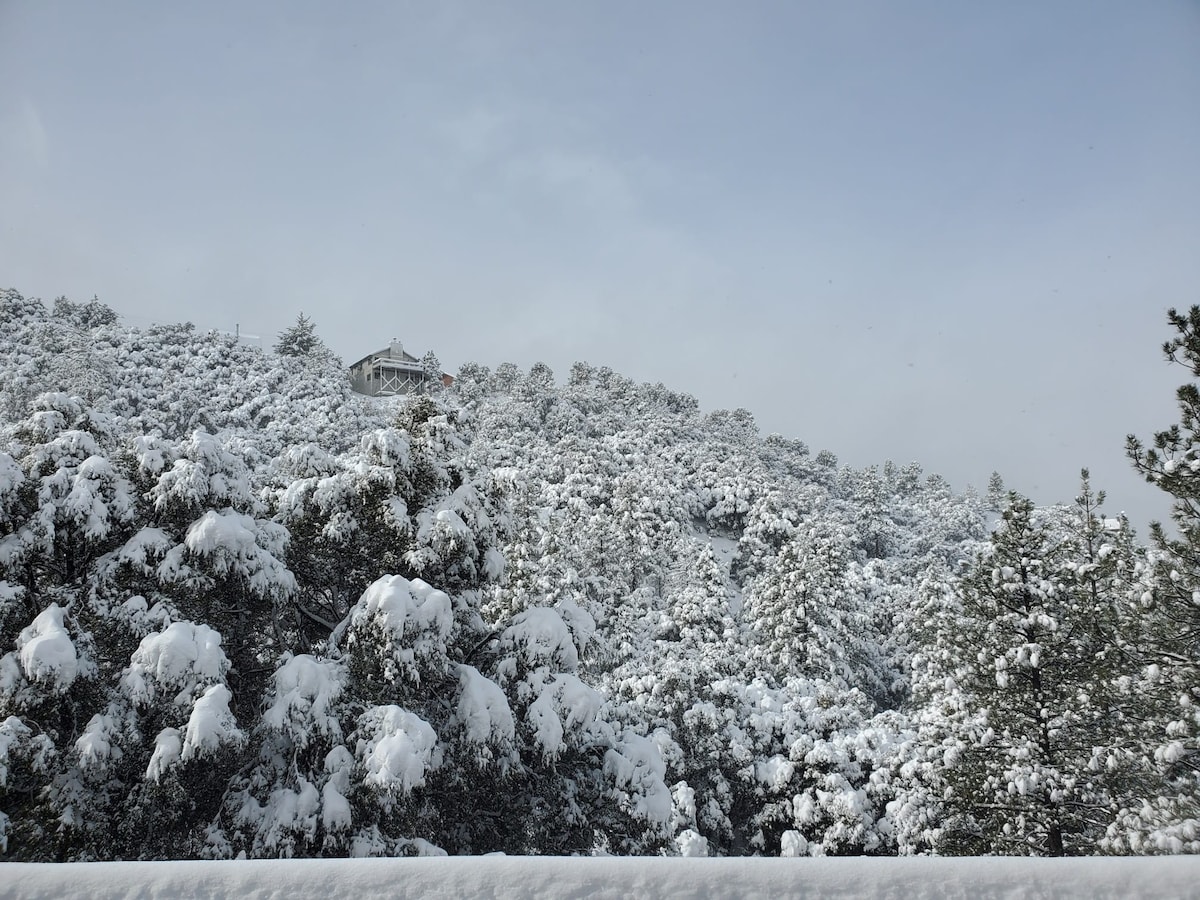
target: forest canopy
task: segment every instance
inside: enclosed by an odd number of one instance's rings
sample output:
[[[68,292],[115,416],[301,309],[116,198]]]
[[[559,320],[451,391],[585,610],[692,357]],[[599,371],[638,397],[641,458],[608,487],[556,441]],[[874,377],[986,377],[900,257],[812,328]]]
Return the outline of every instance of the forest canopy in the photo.
[[[577,362],[561,385],[547,366],[464,364],[448,389],[433,379],[426,394],[363,398],[303,314],[270,352],[185,325],[127,329],[101,301],[44,303],[0,291],[0,850],[8,860],[66,860],[470,854],[880,855],[935,854],[1081,855],[1198,852],[1197,683],[1200,397],[1192,380],[1179,390],[1180,422],[1126,448],[1133,465],[1176,500],[1176,532],[1154,527],[1144,545],[1083,471],[1075,504],[1040,508],[994,479],[982,500],[909,462],[853,469],[795,439],[761,434],[747,410],[702,412],[695,397]],[[1200,309],[1171,314],[1167,355],[1200,379]]]

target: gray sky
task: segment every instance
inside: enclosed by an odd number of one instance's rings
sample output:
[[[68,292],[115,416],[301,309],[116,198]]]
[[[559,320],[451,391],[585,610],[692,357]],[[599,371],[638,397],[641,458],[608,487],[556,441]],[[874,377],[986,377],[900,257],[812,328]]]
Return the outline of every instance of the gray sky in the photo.
[[[561,380],[577,358],[695,394],[705,408],[746,406],[761,424],[859,466],[895,458],[982,488],[992,470],[1042,503],[1072,497],[1081,465],[1140,528],[1168,505],[1127,469],[1122,442],[1177,421],[1173,393],[1184,372],[1161,361],[1166,308],[1200,302],[1200,3],[1192,2],[726,2],[151,3],[0,0],[0,283],[41,298],[98,296],[138,325],[161,319],[264,335],[266,344],[302,310],[348,362],[399,336],[416,353],[432,348],[451,372],[464,361],[549,363]]]

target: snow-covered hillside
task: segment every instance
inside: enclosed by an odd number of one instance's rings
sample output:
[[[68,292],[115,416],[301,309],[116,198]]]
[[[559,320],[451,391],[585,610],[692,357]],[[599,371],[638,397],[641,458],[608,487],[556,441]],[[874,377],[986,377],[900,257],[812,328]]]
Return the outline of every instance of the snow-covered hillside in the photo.
[[[185,327],[125,330],[104,304],[42,303],[0,292],[0,851],[16,861],[371,856],[489,853],[723,856],[1062,855],[1200,852],[1195,648],[1185,627],[1200,578],[1183,547],[1138,545],[1128,522],[1106,516],[1085,475],[1076,505],[1039,510],[1017,495],[964,496],[914,462],[853,470],[789,437],[761,436],[746,410],[702,413],[693,397],[579,362],[560,385],[547,367],[463,365],[451,389],[379,402],[352,394],[343,368],[315,339],[270,353]]]

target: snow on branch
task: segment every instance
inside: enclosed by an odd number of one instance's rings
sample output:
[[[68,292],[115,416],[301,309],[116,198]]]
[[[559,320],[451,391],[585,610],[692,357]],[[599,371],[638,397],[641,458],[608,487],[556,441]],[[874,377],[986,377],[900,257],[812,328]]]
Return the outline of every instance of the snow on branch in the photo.
[[[319,658],[306,654],[300,654],[286,660],[274,674],[275,698],[263,716],[263,722],[267,727],[287,732],[299,747],[306,747],[311,738],[313,730],[333,740],[341,739],[341,729],[333,709],[345,686],[346,674],[344,665],[337,661]]]
[[[201,685],[222,680],[229,667],[229,661],[221,647],[221,635],[206,625],[181,621],[170,624],[165,630],[145,636],[135,651],[121,681],[122,690],[136,706],[145,706],[154,700],[159,689],[177,691],[176,703],[186,703]]]
[[[373,707],[359,719],[356,755],[365,770],[364,783],[390,793],[408,794],[425,783],[426,773],[440,767],[442,758],[436,734],[430,724],[413,713],[394,705]]]
[[[64,625],[64,609],[53,603],[38,615],[30,625],[21,632],[17,642],[22,669],[27,679],[36,683],[47,683],[58,693],[65,692],[88,667],[86,663],[81,663],[74,644]]]

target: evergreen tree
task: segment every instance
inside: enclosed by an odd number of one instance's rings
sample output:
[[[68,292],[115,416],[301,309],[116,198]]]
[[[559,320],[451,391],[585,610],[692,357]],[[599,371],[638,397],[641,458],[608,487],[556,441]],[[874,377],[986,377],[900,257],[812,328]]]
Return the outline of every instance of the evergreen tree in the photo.
[[[806,523],[781,550],[774,568],[757,581],[748,595],[746,608],[755,642],[752,651],[766,672],[781,682],[792,675],[825,680],[844,690],[862,684],[870,665],[872,637],[868,630],[861,570],[851,555],[851,530],[827,521]]]
[[[855,517],[858,534],[858,543],[861,550],[870,559],[880,559],[894,552],[896,525],[892,518],[890,492],[877,467],[872,466],[861,472],[851,474],[851,508]]]
[[[926,595],[941,601],[928,610],[935,624],[930,645],[914,657],[919,697],[934,714],[923,721],[924,742],[941,764],[925,771],[931,779],[928,798],[936,798],[938,826],[921,828],[940,853],[1072,855],[1094,853],[1120,801],[1132,787],[1138,754],[1127,751],[1139,723],[1124,685],[1126,660],[1121,651],[1130,623],[1123,617],[1137,566],[1128,524],[1111,526],[1100,514],[1085,471],[1080,495],[1073,509],[1037,511],[1029,500],[1014,493],[989,546],[957,585]]]
[[[296,323],[280,332],[274,348],[275,353],[282,356],[310,357],[328,352],[324,344],[316,333],[315,324],[304,313],[300,313],[297,318]]]
[[[999,513],[1004,509],[1006,493],[1003,479],[999,472],[993,471],[989,479],[986,497],[986,506],[989,511]]]
[[[424,376],[422,388],[425,393],[440,393],[444,386],[443,372],[440,362],[433,351],[427,351],[421,359],[421,365]]]
[[[1137,686],[1146,700],[1153,702],[1154,712],[1147,716],[1146,730],[1153,734],[1152,757],[1162,780],[1159,791],[1145,795],[1142,803],[1125,808],[1109,834],[1112,847],[1142,853],[1179,852],[1200,853],[1200,675],[1200,474],[1200,390],[1195,379],[1200,378],[1200,306],[1193,306],[1185,314],[1171,308],[1167,319],[1176,334],[1162,345],[1166,360],[1181,365],[1193,378],[1178,388],[1176,394],[1181,421],[1155,434],[1149,447],[1132,434],[1127,439],[1127,454],[1138,472],[1172,498],[1172,517],[1178,534],[1172,535],[1158,522],[1151,524],[1152,549],[1140,604],[1148,620],[1147,632],[1135,654],[1142,667]]]

